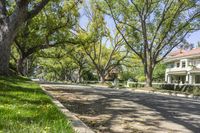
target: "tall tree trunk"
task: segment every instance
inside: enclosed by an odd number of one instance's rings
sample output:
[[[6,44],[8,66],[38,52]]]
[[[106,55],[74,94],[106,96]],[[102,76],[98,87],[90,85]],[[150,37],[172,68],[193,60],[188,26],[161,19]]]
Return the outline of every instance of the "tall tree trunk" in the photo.
[[[0,75],[9,75],[9,64],[11,49],[12,40],[12,36],[8,33],[7,29],[8,27],[4,25],[5,26],[1,25],[0,34]],[[5,30],[6,28],[6,32]]]
[[[31,19],[39,13],[50,0],[44,0],[39,3],[33,9],[28,12],[28,7],[30,2],[27,0],[17,0],[16,2],[16,6],[13,12],[9,15],[6,14],[6,7],[5,0],[3,3],[1,0],[0,4],[1,8],[0,9],[0,75],[9,75],[9,65],[11,49],[11,44],[12,44],[14,39],[16,36],[18,28],[26,21],[29,19]]]
[[[17,70],[18,74],[19,74],[23,76],[25,75],[25,69],[24,71],[25,67],[24,69],[25,58],[21,57],[20,57],[17,63]]]
[[[78,75],[78,81],[76,82],[81,83],[82,81],[82,68],[79,68]]]
[[[0,75],[9,75],[9,65],[11,50],[11,46],[15,37],[16,36],[18,27],[21,25],[22,21],[23,20],[13,20],[14,22],[12,23],[8,22],[12,20],[9,20],[5,18],[4,19],[0,19]],[[11,19],[17,18],[15,17]],[[21,15],[22,17],[22,14]]]
[[[100,75],[100,82],[103,83],[105,82],[105,75]]]
[[[146,76],[146,82],[145,86],[148,87],[152,87],[152,78],[153,80],[152,76],[153,78],[152,73],[147,73],[145,74]]]
[[[153,64],[148,64],[150,65],[145,65],[144,71],[146,79],[146,83],[145,86],[148,87],[152,87],[153,75],[154,66],[151,65]]]

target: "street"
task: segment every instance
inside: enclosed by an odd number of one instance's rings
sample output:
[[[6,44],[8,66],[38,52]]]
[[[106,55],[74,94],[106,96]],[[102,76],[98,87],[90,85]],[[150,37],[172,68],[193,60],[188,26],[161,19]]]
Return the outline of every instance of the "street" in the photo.
[[[200,101],[172,96],[161,95],[155,94],[142,93],[131,91],[97,87],[78,86],[72,85],[73,86],[63,85],[49,85],[44,88],[53,95],[57,99],[68,109],[84,122],[96,132],[103,133],[138,133],[142,132],[153,133],[200,133]]]

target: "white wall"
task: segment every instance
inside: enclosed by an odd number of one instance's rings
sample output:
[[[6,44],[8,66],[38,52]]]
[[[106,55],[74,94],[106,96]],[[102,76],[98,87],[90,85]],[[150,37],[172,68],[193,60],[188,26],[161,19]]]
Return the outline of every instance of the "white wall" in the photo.
[[[190,64],[191,61],[188,59],[181,59],[181,60],[174,62],[172,63],[174,63],[174,67],[172,68],[168,68],[167,67],[166,72],[173,71],[185,71],[183,70],[188,71],[192,69],[192,66]],[[185,66],[183,69],[182,65],[182,62],[185,62]],[[177,62],[178,63],[180,64],[178,68],[177,66]],[[199,63],[199,68],[200,66],[200,61]]]

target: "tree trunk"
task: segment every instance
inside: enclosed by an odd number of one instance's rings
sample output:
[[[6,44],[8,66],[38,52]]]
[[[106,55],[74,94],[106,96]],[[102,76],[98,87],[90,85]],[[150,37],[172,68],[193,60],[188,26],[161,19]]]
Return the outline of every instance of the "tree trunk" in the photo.
[[[105,75],[100,75],[100,82],[103,83],[105,82]]]
[[[145,86],[148,87],[152,87],[152,76],[153,78],[152,73],[150,73],[152,74],[148,73],[144,75],[146,75],[146,82]]]
[[[21,57],[20,57],[17,63],[17,70],[18,74],[22,75],[23,77],[25,74],[25,70],[24,72],[25,67],[24,69],[24,64],[25,58]]]
[[[0,19],[1,20],[0,23],[0,75],[9,75],[9,65],[11,50],[11,46],[16,35],[18,26],[18,23],[21,23],[17,20],[15,20],[15,23],[8,23],[8,20],[6,19]]]
[[[76,82],[81,83],[82,81],[82,68],[80,68],[78,72],[78,81]]]
[[[25,20],[25,18],[27,14],[27,7],[28,3],[26,2],[22,3],[24,4],[16,8],[15,12],[13,12],[11,16],[7,17],[9,16],[0,17],[0,75],[9,75],[9,65],[11,49],[11,46],[15,37],[17,33],[17,29],[22,25]]]
[[[152,87],[153,73],[154,67],[153,66],[149,64],[150,65],[146,65],[146,67],[144,69],[145,76],[146,78],[146,82],[145,86],[148,87]]]
[[[6,4],[1,1],[0,4],[1,4],[0,13],[0,75],[9,75],[9,64],[11,49],[11,45],[17,33],[18,28],[26,21],[29,19],[31,19],[39,13],[50,0],[46,0],[42,1],[36,6],[31,10],[28,13],[28,7],[30,2],[27,0],[19,0],[17,1],[16,2],[16,8],[15,8],[13,13],[12,14],[7,16],[6,11]]]
[[[12,40],[12,36],[7,33],[9,31],[4,31],[1,29],[7,29],[7,27],[2,25],[1,24],[0,35],[0,75],[3,75],[8,76],[9,74],[9,64],[11,49]]]

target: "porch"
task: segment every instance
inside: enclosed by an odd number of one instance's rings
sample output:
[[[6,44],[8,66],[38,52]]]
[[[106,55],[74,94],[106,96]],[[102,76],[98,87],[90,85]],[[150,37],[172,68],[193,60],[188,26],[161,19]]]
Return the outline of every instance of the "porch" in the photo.
[[[191,72],[183,71],[179,72],[181,71],[177,72],[169,72],[166,74],[165,81],[168,83],[184,84],[200,84],[200,72],[198,72],[190,71]]]

